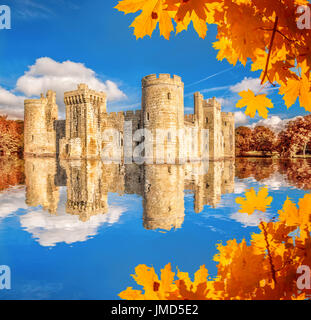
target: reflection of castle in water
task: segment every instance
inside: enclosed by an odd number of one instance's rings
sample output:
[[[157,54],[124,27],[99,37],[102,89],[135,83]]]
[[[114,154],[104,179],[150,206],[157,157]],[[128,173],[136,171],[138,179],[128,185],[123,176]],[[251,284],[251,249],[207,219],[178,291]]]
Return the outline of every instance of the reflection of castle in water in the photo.
[[[131,164],[127,165],[115,164],[107,164],[94,160],[78,160],[57,162],[57,160],[52,158],[43,159],[37,158],[25,158],[26,187],[26,203],[30,206],[41,206],[52,214],[56,213],[59,200],[59,187],[66,186],[67,192],[66,213],[79,216],[80,221],[88,221],[93,215],[106,214],[109,208],[108,201],[108,193],[129,194],[137,194],[143,198],[143,224],[146,229],[163,229],[180,228],[184,221],[185,212],[184,203],[184,190],[194,193],[194,206],[195,212],[200,213],[206,204],[215,208],[220,201],[222,194],[234,192],[235,166],[233,160],[204,163],[190,163],[183,165],[143,165]]]

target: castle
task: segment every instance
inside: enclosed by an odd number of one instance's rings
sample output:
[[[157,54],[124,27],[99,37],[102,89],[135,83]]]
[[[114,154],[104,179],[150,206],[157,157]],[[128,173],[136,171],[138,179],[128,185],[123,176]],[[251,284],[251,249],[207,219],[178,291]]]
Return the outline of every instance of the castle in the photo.
[[[168,230],[181,228],[185,218],[185,195],[193,194],[194,199],[193,204],[195,213],[201,213],[206,205],[216,208],[220,204],[222,195],[234,192],[235,182],[235,165],[234,160],[188,163],[181,165],[171,165],[167,164],[159,165],[118,164],[114,163],[106,164],[98,160],[63,160],[59,161],[55,158],[26,157],[25,162],[26,190],[26,204],[31,207],[41,206],[52,215],[57,215],[63,208],[65,203],[65,213],[76,216],[79,221],[86,222],[91,221],[93,216],[100,216],[108,213],[113,204],[109,195],[111,193],[121,195],[137,195],[141,200],[143,227],[148,230]],[[66,187],[66,199],[61,200],[60,194],[63,187]],[[209,164],[208,170],[202,170],[202,166]]]
[[[145,76],[142,80],[142,103],[141,110],[113,113],[107,113],[107,99],[105,93],[92,90],[85,84],[80,84],[75,91],[65,92],[64,99],[66,110],[66,120],[58,120],[58,107],[56,103],[56,92],[48,91],[45,98],[42,94],[40,99],[25,99],[25,155],[40,157],[57,157],[61,159],[103,159],[103,149],[112,141],[103,138],[103,131],[111,129],[116,130],[118,135],[111,152],[119,151],[122,159],[124,159],[126,148],[132,150],[138,145],[140,141],[126,141],[128,136],[126,130],[131,130],[132,137],[140,129],[148,129],[156,140],[156,129],[164,130],[167,134],[160,143],[164,151],[163,160],[167,160],[169,155],[177,158],[186,143],[187,155],[191,154],[191,159],[196,160],[206,159],[211,160],[218,160],[226,158],[235,158],[234,114],[221,112],[221,105],[213,98],[206,101],[200,93],[194,93],[194,113],[184,115],[184,84],[179,76],[166,74]],[[183,138],[173,133],[188,129],[192,129],[196,136],[190,141],[182,142]],[[201,139],[203,130],[208,131],[208,146],[202,147]],[[131,122],[130,129],[124,125]],[[195,146],[194,140],[200,142]],[[153,150],[152,157],[157,153]]]

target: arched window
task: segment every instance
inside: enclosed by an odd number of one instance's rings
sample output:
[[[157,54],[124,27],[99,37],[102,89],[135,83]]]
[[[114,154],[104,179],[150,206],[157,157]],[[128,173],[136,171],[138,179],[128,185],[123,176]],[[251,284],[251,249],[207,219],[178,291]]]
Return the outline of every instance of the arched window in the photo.
[[[210,123],[209,122],[208,118],[206,118],[206,124]]]
[[[169,101],[170,99],[171,101],[171,95],[170,91],[167,95]]]

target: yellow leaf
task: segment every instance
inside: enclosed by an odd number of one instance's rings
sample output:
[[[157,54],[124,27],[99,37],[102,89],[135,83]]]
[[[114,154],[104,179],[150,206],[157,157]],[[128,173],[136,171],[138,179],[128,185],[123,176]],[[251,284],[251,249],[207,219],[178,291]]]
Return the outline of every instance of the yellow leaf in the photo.
[[[202,265],[198,271],[196,271],[194,279],[194,287],[197,288],[199,284],[203,283],[207,281],[208,273],[208,271],[204,265],[203,266]]]
[[[118,5],[114,7],[120,11],[122,11],[126,14],[130,13],[134,13],[138,11],[143,9],[144,5],[146,4],[146,0],[122,0],[124,1],[119,1]]]
[[[150,268],[145,265],[138,265],[135,269],[136,274],[132,275],[132,276],[137,283],[143,287],[145,291],[145,295],[147,299],[152,300],[158,299],[157,294],[154,289],[157,285],[155,284],[159,284],[159,280],[154,270],[154,268]]]
[[[134,290],[130,287],[120,293],[119,296],[121,299],[128,300],[144,300],[144,296],[140,290]]]
[[[162,299],[166,298],[167,293],[170,292],[171,292],[171,287],[173,283],[174,279],[175,273],[173,273],[171,269],[171,265],[170,263],[166,265],[164,269],[161,270],[161,279],[159,287],[159,292],[161,300]]]
[[[213,43],[213,47],[217,50],[219,50],[217,57],[218,60],[222,61],[223,59],[227,59],[229,63],[230,63],[235,66],[238,60],[238,56],[232,46],[232,43],[228,38],[222,37],[217,42]]]
[[[242,97],[241,101],[240,99],[235,107],[240,108],[246,107],[245,114],[253,118],[256,114],[257,110],[259,115],[260,116],[266,119],[268,116],[268,108],[272,108],[274,107],[272,102],[268,97],[267,99],[266,94],[257,95],[257,96],[250,90],[246,91],[243,91],[238,94]]]
[[[299,79],[289,79],[285,85],[284,83],[282,87],[281,85],[280,91],[279,91],[281,95],[284,95],[283,99],[284,99],[286,107],[289,108],[295,103],[299,95],[300,91],[300,86],[301,84]]]
[[[280,89],[280,94],[285,96],[283,98],[288,109],[289,108],[296,102],[296,101],[299,96],[300,106],[305,108],[307,111],[311,111],[311,94],[310,87],[311,83],[306,75],[302,75],[301,79],[296,77],[289,79],[286,84],[283,84]]]
[[[253,187],[252,189],[251,189],[245,193],[245,198],[241,197],[236,198],[236,203],[240,204],[241,208],[238,212],[244,213],[248,213],[249,215],[253,214],[256,210],[263,212],[265,212],[273,200],[272,196],[268,197],[268,188],[261,188],[258,193],[257,195],[256,192]]]

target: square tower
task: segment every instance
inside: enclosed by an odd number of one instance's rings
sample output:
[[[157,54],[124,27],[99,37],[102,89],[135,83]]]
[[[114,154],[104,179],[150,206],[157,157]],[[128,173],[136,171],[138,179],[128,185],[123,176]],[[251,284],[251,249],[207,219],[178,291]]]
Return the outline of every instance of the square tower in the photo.
[[[101,134],[102,116],[106,111],[106,94],[103,92],[97,92],[88,88],[87,84],[79,84],[77,90],[68,92],[65,92],[64,100],[66,107],[66,138],[65,145],[62,146],[63,152],[67,158],[96,158],[100,157],[101,151]]]
[[[212,98],[207,101],[204,101],[203,108],[203,127],[209,130],[209,156],[210,160],[216,160],[220,159],[224,157],[224,136],[222,130],[222,121],[221,106],[219,102],[217,102],[216,98]]]

